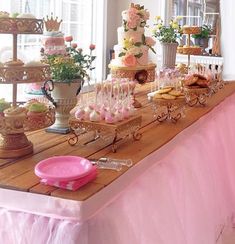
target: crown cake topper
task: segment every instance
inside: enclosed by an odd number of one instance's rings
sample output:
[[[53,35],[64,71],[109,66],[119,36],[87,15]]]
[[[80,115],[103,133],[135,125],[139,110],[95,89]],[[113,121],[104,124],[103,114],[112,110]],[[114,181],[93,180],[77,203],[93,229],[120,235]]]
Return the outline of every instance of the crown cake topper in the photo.
[[[138,10],[144,9],[144,6],[142,6],[138,4],[131,3],[130,6],[132,8],[134,8]]]
[[[60,27],[60,25],[62,22],[62,20],[58,21],[58,17],[54,18],[53,19],[52,13],[50,19],[47,14],[46,19],[47,20],[43,19],[45,24],[46,30],[49,31],[59,31]]]

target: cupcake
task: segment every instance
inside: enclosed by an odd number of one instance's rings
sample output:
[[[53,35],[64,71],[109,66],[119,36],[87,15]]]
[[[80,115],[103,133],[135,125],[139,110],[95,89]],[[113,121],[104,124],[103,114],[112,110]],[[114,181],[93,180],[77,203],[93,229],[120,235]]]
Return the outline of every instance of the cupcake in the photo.
[[[30,103],[32,104],[28,106],[28,110],[27,115],[28,119],[31,123],[35,123],[39,125],[44,125],[46,121],[46,114],[48,110],[48,108],[46,104],[42,103],[38,102]]]
[[[24,122],[26,118],[26,109],[22,107],[12,107],[5,109],[3,112],[6,119],[6,122],[9,126],[14,128],[17,129],[23,128]]]
[[[22,66],[25,64],[19,59],[15,60],[17,61],[12,60],[4,63],[4,66],[10,68],[11,68],[11,70],[10,70],[7,69],[5,74],[6,80],[22,80],[24,75],[24,69],[23,71]],[[12,71],[13,68],[14,69],[14,73]],[[14,77],[13,78],[13,73],[14,75]]]

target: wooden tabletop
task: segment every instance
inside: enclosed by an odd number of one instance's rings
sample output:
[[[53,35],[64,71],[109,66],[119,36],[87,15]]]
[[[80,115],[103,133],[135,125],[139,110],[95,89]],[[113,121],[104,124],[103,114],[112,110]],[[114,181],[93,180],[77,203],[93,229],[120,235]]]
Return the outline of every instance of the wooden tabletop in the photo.
[[[61,198],[82,201],[87,199],[110,184],[127,170],[126,168],[119,172],[108,170],[99,170],[97,178],[93,182],[89,183],[75,192],[59,189],[55,187],[47,186],[39,183],[39,179],[34,173],[34,167],[40,161],[46,158],[57,155],[71,155],[91,158],[110,157],[124,159],[131,158],[134,164],[139,162],[148,155],[161,147],[168,142],[183,130],[195,122],[202,116],[210,111],[227,97],[235,92],[235,83],[229,83],[220,91],[209,99],[207,106],[201,107],[187,108],[186,117],[180,120],[175,125],[169,122],[165,122],[160,124],[154,120],[152,107],[150,102],[148,102],[146,94],[149,89],[148,85],[140,88],[137,97],[144,107],[137,110],[143,117],[141,131],[143,134],[142,140],[133,142],[132,139],[124,139],[119,141],[118,146],[117,153],[111,153],[111,142],[104,141],[100,139],[87,145],[82,145],[82,143],[87,141],[91,138],[84,136],[81,142],[75,146],[70,146],[67,141],[69,135],[62,135],[47,133],[43,130],[33,132],[28,134],[28,138],[34,143],[34,154],[18,159],[0,159],[0,188],[12,189],[13,190],[49,195]]]

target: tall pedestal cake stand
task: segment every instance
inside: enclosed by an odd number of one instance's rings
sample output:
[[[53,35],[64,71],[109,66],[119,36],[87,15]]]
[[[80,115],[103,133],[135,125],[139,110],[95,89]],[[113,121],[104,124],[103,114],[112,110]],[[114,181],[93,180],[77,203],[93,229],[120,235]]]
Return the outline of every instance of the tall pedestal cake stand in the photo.
[[[139,84],[143,84],[147,82],[153,82],[155,79],[155,73],[156,65],[152,63],[151,64],[139,66],[131,67],[126,67],[109,64],[110,71],[113,78],[118,78],[118,79],[122,78],[126,78],[132,80],[136,80]],[[136,94],[133,94],[134,102],[134,107],[137,108],[141,107],[141,104],[136,100],[135,95]]]
[[[6,116],[0,116],[0,158],[14,158],[23,156],[33,152],[33,145],[27,138],[24,132],[36,130],[47,127],[53,124],[55,119],[55,113],[54,108],[48,106],[48,111],[44,113],[37,119],[33,119],[25,115],[24,117],[18,115]],[[12,101],[12,106],[16,108],[18,104],[17,99],[17,85],[20,83],[30,83],[43,82],[50,79],[50,70],[48,65],[41,64],[36,66],[26,66],[22,65],[10,66],[0,66],[0,84],[12,84],[13,88],[12,93],[13,96]],[[43,34],[43,19],[6,18],[0,18],[0,34],[13,34],[13,56],[12,61],[17,63],[17,38],[19,34]]]

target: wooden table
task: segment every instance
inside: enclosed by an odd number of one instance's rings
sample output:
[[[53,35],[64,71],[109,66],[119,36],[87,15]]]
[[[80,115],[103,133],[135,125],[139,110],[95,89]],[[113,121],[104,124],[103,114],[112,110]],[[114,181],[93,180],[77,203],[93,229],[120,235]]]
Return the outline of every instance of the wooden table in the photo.
[[[52,156],[59,155],[74,155],[89,158],[112,157],[115,158],[131,158],[135,165],[144,158],[168,142],[179,133],[199,119],[202,116],[210,111],[223,100],[235,92],[235,83],[231,83],[226,85],[224,89],[211,97],[206,107],[187,108],[186,114],[186,118],[182,119],[176,124],[168,123],[168,122],[160,124],[154,120],[151,103],[147,101],[146,94],[150,87],[142,87],[138,95],[138,100],[142,102],[143,106],[139,111],[143,117],[141,132],[143,133],[142,139],[133,143],[126,139],[120,141],[118,150],[115,154],[111,152],[111,143],[105,142],[101,140],[85,146],[77,145],[73,147],[68,144],[67,139],[68,135],[61,135],[46,133],[43,130],[29,133],[29,139],[34,143],[34,154],[23,158],[15,159],[0,159],[0,188],[12,189],[12,190],[36,193],[66,199],[81,201],[85,201],[98,192],[113,182],[113,181],[126,172],[126,168],[119,172],[107,170],[99,170],[98,177],[92,182],[75,192],[60,189],[53,187],[40,184],[39,179],[34,173],[34,167],[39,161]]]

